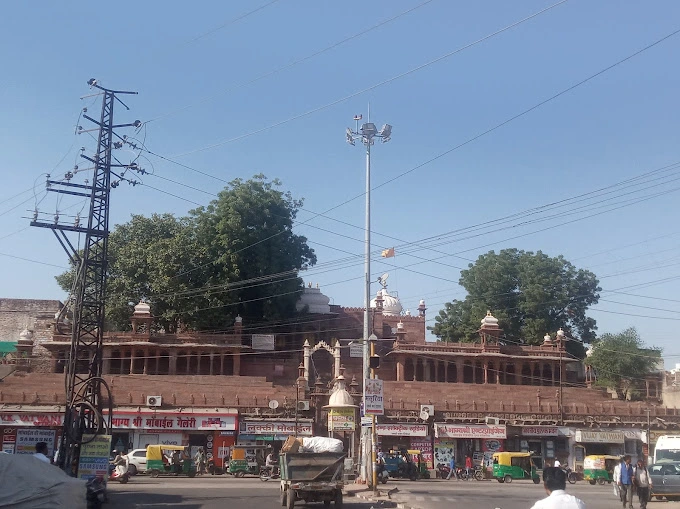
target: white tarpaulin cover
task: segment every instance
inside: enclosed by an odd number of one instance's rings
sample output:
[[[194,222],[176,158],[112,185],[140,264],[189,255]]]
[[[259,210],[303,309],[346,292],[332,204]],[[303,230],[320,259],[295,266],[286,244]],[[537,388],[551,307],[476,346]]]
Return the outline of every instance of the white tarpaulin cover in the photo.
[[[302,447],[300,448],[300,452],[315,453],[327,453],[325,452],[339,453],[343,453],[343,445],[342,441],[334,438],[324,437],[320,437],[304,437]]]
[[[30,455],[0,454],[0,508],[17,509],[86,509],[86,492],[85,481],[69,477],[61,470]]]

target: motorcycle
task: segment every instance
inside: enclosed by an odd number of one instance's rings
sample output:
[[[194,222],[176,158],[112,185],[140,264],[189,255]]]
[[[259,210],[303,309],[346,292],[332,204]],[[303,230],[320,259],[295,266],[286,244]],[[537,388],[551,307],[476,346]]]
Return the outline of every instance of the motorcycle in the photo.
[[[571,468],[567,466],[562,468],[566,475],[567,479],[570,484],[574,484],[579,480],[583,480],[582,473],[580,476],[578,472],[573,472]]]
[[[106,485],[102,477],[96,477],[86,482],[86,497],[87,509],[101,509],[103,504],[106,500]]]
[[[278,467],[270,467],[262,466],[260,470],[259,476],[261,481],[265,482],[271,479],[271,480],[280,479],[280,474]]]
[[[386,484],[389,478],[389,475],[384,463],[380,462],[377,464],[376,471],[377,481],[383,483],[381,484]]]
[[[123,458],[123,462],[119,462],[117,465],[113,465],[113,470],[110,469],[108,480],[111,481],[116,481],[124,484],[128,482],[131,476],[129,470],[129,461],[126,455]]]

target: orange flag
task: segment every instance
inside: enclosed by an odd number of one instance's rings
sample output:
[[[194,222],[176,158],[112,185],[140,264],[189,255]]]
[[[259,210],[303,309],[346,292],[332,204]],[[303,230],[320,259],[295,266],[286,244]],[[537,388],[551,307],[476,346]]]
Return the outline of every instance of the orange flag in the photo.
[[[386,249],[381,252],[381,256],[384,258],[390,258],[395,256],[395,249],[393,248],[388,248],[390,249]]]

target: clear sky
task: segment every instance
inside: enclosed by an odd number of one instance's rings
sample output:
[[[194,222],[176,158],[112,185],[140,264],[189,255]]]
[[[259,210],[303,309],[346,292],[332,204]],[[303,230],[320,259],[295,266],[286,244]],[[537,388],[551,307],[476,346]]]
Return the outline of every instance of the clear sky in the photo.
[[[322,267],[304,276],[340,305],[362,306],[362,284],[364,155],[362,147],[346,145],[344,129],[370,104],[372,121],[394,125],[392,142],[373,147],[373,181],[377,185],[409,172],[373,192],[375,249],[397,246],[396,258],[373,263],[374,276],[390,272],[389,290],[398,292],[406,308],[415,312],[419,299],[426,299],[431,320],[446,301],[465,296],[458,284],[459,269],[485,251],[513,247],[559,255],[595,272],[601,278],[602,302],[591,311],[602,333],[636,326],[647,343],[664,347],[668,366],[680,361],[675,332],[680,316],[677,291],[680,275],[679,170],[673,167],[575,201],[562,201],[680,162],[677,132],[680,34],[669,38],[570,91],[458,149],[452,149],[680,29],[680,3],[670,0],[649,2],[568,0],[499,34],[477,42],[556,3],[544,0],[508,1],[400,0],[356,3],[303,0],[254,1],[134,2],[124,0],[111,4],[87,2],[13,2],[4,6],[0,22],[0,169],[0,296],[18,298],[65,298],[53,279],[67,264],[66,256],[49,230],[27,227],[37,199],[42,217],[75,215],[82,205],[75,200],[44,193],[45,172],[58,179],[75,164],[80,147],[95,148],[90,135],[73,135],[81,107],[98,116],[99,103],[79,98],[91,92],[85,82],[94,76],[103,86],[140,92],[126,99],[130,113],[117,106],[116,121],[148,120],[140,134],[149,150],[216,177],[212,178],[149,155],[139,162],[156,175],[143,177],[147,187],[122,185],[112,192],[112,224],[124,222],[133,214],[171,212],[180,215],[205,202],[229,180],[261,173],[281,179],[294,196],[306,199],[301,221],[355,197],[359,197],[327,214],[348,224],[318,217],[297,227],[315,249]],[[522,214],[488,228],[475,225],[552,203],[560,207]],[[439,241],[402,246],[431,236]],[[455,237],[439,234],[470,227]],[[352,264],[332,263],[355,254]],[[122,151],[117,156],[129,160],[133,153]]]

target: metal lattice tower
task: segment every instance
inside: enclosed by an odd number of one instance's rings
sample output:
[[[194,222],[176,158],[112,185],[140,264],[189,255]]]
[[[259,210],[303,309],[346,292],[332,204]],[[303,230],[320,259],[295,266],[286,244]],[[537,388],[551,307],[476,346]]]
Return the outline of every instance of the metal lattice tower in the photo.
[[[104,328],[106,285],[108,257],[109,211],[112,167],[130,167],[112,163],[113,140],[116,128],[142,125],[139,121],[129,124],[114,125],[114,104],[116,100],[129,109],[116,95],[121,94],[136,94],[136,92],[114,91],[99,86],[95,80],[89,80],[89,85],[101,91],[103,97],[100,121],[83,114],[83,117],[99,126],[96,152],[93,159],[81,153],[81,156],[94,164],[94,175],[91,184],[79,184],[68,182],[48,180],[48,190],[59,193],[90,198],[90,206],[87,227],[80,226],[78,221],[73,225],[59,224],[57,219],[52,223],[39,222],[36,217],[30,226],[50,228],[66,251],[76,269],[76,277],[73,288],[74,307],[71,345],[66,367],[66,404],[63,435],[59,451],[59,464],[69,474],[76,475],[80,448],[84,434],[96,435],[111,429],[111,395],[102,396],[102,384],[108,393],[108,388],[102,378],[102,345]],[[76,232],[86,234],[82,253],[77,252],[64,232]],[[105,402],[109,407],[108,413],[102,412]]]

